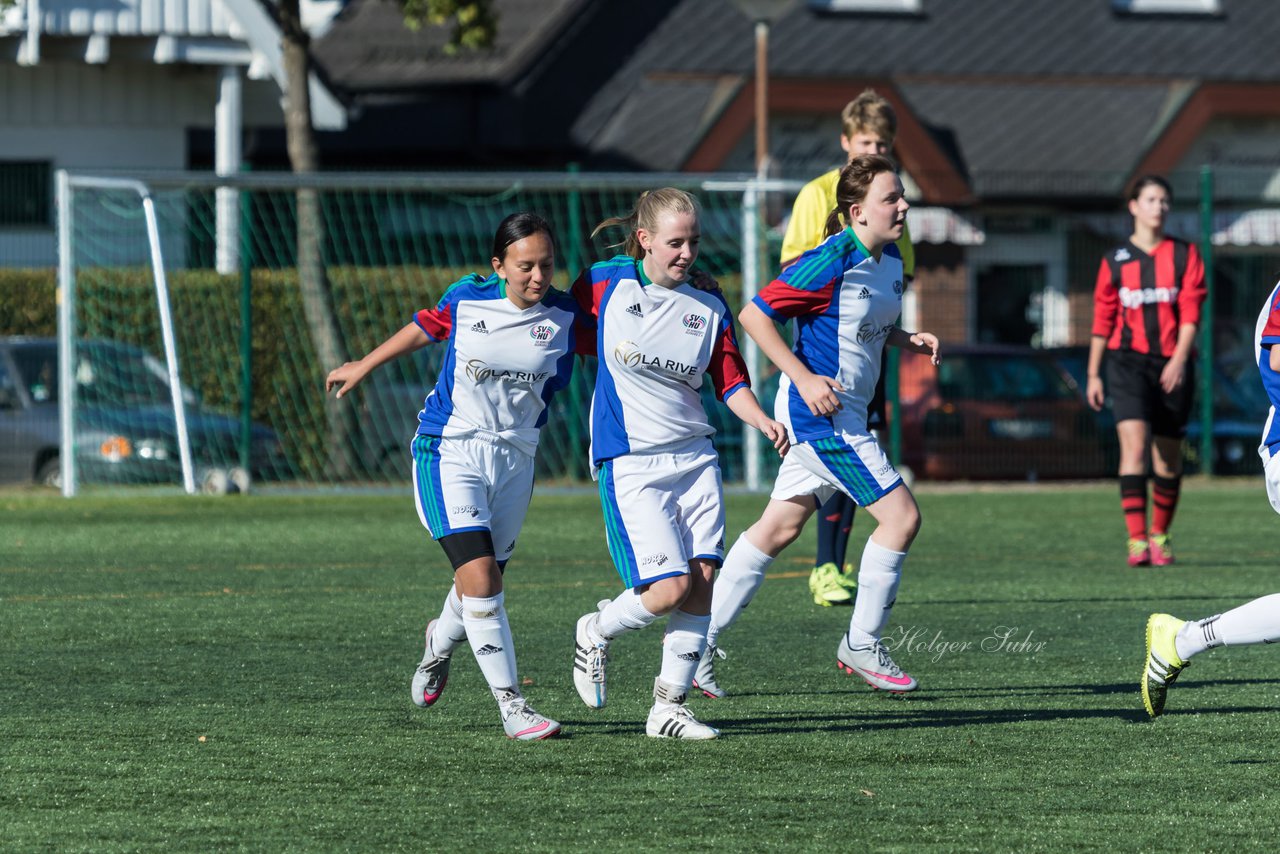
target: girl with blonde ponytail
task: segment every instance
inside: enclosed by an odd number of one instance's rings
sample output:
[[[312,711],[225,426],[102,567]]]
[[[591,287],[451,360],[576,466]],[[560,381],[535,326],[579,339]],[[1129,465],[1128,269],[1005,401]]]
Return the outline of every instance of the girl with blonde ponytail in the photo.
[[[626,589],[614,599],[604,600],[577,621],[573,681],[581,699],[592,709],[605,706],[608,646],[615,637],[643,628],[669,613],[652,707],[645,725],[649,737],[715,739],[719,730],[697,720],[684,703],[705,648],[714,573],[723,555],[725,527],[720,469],[700,391],[706,373],[719,397],[737,417],[764,433],[781,454],[789,447],[785,427],[765,414],[749,386],[746,366],[739,352],[732,315],[719,290],[701,290],[690,284],[700,240],[697,201],[682,189],[666,188],[644,193],[628,215],[604,220],[595,231],[622,226],[626,254],[595,264],[580,276],[571,289],[581,308],[598,317],[597,344],[599,360],[591,413],[591,453],[600,492],[609,550]]]

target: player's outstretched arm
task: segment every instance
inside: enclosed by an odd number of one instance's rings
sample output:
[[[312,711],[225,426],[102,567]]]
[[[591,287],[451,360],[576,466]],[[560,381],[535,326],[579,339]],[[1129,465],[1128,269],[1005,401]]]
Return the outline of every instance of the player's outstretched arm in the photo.
[[[402,355],[412,352],[429,344],[432,340],[423,329],[414,322],[410,322],[364,357],[357,361],[345,363],[328,374],[325,387],[326,393],[337,387],[336,397],[341,398],[358,385],[377,367]]]
[[[923,354],[929,355],[931,363],[936,366],[940,363],[940,342],[936,335],[926,332],[910,333],[896,326],[890,333],[887,339],[887,344],[903,349]]]

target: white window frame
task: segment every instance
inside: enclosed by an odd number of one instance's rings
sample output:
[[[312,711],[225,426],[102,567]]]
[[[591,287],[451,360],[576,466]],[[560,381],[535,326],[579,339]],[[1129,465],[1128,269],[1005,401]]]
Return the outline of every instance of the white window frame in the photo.
[[[852,13],[907,14],[916,15],[921,13],[923,0],[808,0],[809,7],[818,11],[838,13]]]
[[[1222,13],[1221,0],[1112,0],[1113,9],[1121,13],[1138,15],[1142,14],[1175,15],[1218,15]]]

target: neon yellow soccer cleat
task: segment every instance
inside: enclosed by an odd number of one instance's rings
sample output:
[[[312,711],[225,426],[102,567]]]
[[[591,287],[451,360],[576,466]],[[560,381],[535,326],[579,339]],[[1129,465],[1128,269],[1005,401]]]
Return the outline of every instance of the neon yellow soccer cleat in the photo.
[[[809,581],[809,587],[814,599],[815,604],[822,606],[845,605],[852,603],[853,597],[841,582],[841,573],[838,567],[833,563],[826,563],[813,569]]]
[[[1188,662],[1182,660],[1177,654],[1175,639],[1185,622],[1167,614],[1152,614],[1148,620],[1146,630],[1146,659],[1141,686],[1141,692],[1145,709],[1152,718],[1160,716],[1163,712],[1168,688],[1176,679]]]

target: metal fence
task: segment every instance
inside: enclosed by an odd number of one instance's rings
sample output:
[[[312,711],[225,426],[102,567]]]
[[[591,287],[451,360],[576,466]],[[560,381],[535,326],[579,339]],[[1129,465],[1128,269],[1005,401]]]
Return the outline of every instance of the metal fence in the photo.
[[[179,172],[140,176],[155,215],[156,233],[149,236],[139,191],[72,175],[64,198],[63,285],[71,342],[119,345],[154,367],[166,354],[150,253],[158,246],[172,304],[176,366],[200,428],[190,448],[201,483],[228,484],[228,473],[242,468],[260,483],[348,485],[399,481],[407,474],[406,446],[415,413],[437,369],[433,352],[385,369],[340,423],[326,409],[320,384],[328,368],[305,308],[298,269],[299,201],[313,198],[338,353],[358,358],[465,272],[486,270],[493,228],[506,213],[526,208],[545,214],[557,229],[562,287],[584,265],[616,251],[588,234],[602,218],[627,211],[640,191],[665,184],[690,189],[701,199],[703,240],[700,264],[718,277],[735,307],[776,273],[784,222],[800,182],[679,174],[318,175],[247,174],[231,179]],[[889,372],[897,412],[886,440],[896,457],[925,477],[1095,477],[1115,471],[1112,425],[1081,408],[1077,385],[1089,334],[1093,285],[1102,252],[1128,236],[1129,219],[1118,202],[1106,209],[1068,211],[1018,206],[961,210],[916,205],[909,216],[918,270],[904,305],[903,326],[935,331],[953,354],[940,374],[909,358]],[[1272,168],[1171,175],[1179,203],[1168,230],[1203,246],[1214,286],[1203,337],[1202,401],[1193,433],[1192,465],[1249,471],[1266,403],[1252,371],[1252,322],[1280,267],[1280,203]],[[587,363],[555,403],[538,462],[543,477],[584,480],[592,366]],[[708,401],[727,480],[767,484],[773,462],[718,404]],[[152,442],[168,460],[139,473],[139,455],[82,469],[88,479],[180,483],[172,462],[179,449],[161,434]],[[66,358],[67,385],[82,396],[94,365]],[[74,440],[76,460],[102,456],[101,430]],[[777,381],[769,366],[755,363],[752,371],[765,398]],[[980,348],[1035,348],[1035,370],[1024,370],[1027,350],[979,353]],[[52,330],[8,328],[9,334]]]

